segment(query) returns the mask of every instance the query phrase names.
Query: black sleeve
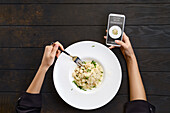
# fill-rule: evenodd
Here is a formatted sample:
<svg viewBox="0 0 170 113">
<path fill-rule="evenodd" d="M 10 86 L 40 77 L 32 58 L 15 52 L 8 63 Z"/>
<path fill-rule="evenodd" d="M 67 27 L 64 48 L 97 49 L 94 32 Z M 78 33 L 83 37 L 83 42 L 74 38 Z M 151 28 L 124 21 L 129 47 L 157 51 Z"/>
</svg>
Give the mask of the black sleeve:
<svg viewBox="0 0 170 113">
<path fill-rule="evenodd" d="M 17 113 L 40 113 L 41 109 L 42 100 L 41 98 L 41 94 L 32 94 L 24 92 L 26 93 L 22 94 L 22 96 L 18 99 L 17 103 L 16 108 Z"/>
<path fill-rule="evenodd" d="M 125 104 L 125 113 L 155 113 L 155 107 L 148 102 L 143 100 L 133 100 L 135 101 L 131 101 Z"/>
</svg>

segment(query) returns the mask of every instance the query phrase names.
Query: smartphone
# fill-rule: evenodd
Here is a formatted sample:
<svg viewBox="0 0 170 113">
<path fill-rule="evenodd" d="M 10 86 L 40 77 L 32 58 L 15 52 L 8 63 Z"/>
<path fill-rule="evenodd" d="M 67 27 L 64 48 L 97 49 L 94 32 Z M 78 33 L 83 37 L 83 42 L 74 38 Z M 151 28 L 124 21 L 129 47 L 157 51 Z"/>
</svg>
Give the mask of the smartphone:
<svg viewBox="0 0 170 113">
<path fill-rule="evenodd" d="M 116 45 L 115 40 L 122 40 L 123 33 L 124 31 L 125 19 L 125 15 L 119 14 L 111 14 L 113 13 L 109 14 L 108 18 L 107 33 L 106 45 L 111 45 L 120 47 L 121 46 L 117 44 Z"/>
</svg>

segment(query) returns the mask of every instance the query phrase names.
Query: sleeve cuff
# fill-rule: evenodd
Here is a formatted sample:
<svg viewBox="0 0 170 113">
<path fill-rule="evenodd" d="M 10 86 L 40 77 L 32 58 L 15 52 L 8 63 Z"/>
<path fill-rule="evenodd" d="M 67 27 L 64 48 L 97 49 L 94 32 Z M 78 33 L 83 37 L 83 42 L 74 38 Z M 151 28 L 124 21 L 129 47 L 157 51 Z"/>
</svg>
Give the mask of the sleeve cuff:
<svg viewBox="0 0 170 113">
<path fill-rule="evenodd" d="M 147 113 L 155 113 L 155 107 L 147 101 L 143 100 L 135 100 L 133 101 L 127 102 L 125 106 L 125 113 L 132 113 L 141 112 L 144 113 L 142 112 Z"/>
<path fill-rule="evenodd" d="M 42 95 L 40 94 L 32 94 L 25 92 L 24 92 L 20 98 L 18 100 L 18 104 L 23 106 L 32 107 L 41 107 L 42 105 Z"/>
</svg>

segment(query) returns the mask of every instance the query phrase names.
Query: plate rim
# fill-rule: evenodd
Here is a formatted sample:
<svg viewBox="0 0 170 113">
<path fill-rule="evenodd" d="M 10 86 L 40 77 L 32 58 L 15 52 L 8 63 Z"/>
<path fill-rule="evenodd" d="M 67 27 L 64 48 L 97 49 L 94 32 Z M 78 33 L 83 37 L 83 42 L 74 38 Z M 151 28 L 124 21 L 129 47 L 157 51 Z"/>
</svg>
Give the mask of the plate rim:
<svg viewBox="0 0 170 113">
<path fill-rule="evenodd" d="M 106 102 L 103 103 L 105 104 L 99 104 L 101 105 L 90 108 L 84 108 L 83 106 L 83 108 L 72 105 L 65 100 L 61 95 L 58 91 L 56 85 L 55 86 L 54 74 L 55 68 L 57 64 L 56 63 L 58 59 L 55 61 L 55 64 L 53 70 L 53 83 L 56 91 L 62 100 L 64 100 L 64 102 L 71 106 L 72 107 L 77 109 L 89 111 L 87 110 L 93 110 L 98 109 L 106 105 L 111 102 L 116 95 L 119 91 L 122 83 L 122 68 L 120 64 L 119 60 L 116 55 L 115 55 L 113 51 L 112 51 L 107 47 L 103 44 L 99 42 L 93 41 L 79 41 L 74 43 L 73 43 L 66 48 L 65 50 L 67 50 L 67 48 L 75 45 L 81 43 L 92 43 L 96 44 L 94 43 L 98 44 L 103 47 L 109 50 L 115 57 L 118 62 L 118 65 L 120 66 L 118 66 L 120 70 L 120 80 L 118 85 L 120 86 L 118 87 L 116 93 Z"/>
</svg>

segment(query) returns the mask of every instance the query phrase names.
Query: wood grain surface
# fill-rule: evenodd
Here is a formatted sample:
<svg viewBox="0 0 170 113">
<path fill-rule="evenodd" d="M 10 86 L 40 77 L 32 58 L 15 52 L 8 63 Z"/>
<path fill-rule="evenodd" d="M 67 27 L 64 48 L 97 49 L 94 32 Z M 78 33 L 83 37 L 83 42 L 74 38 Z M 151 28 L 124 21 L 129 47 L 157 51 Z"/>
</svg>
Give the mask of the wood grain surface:
<svg viewBox="0 0 170 113">
<path fill-rule="evenodd" d="M 170 0 L 0 0 L 0 113 L 15 113 L 15 106 L 17 100 L 23 91 L 25 91 L 31 82 L 41 62 L 42 55 L 44 50 L 44 47 L 54 41 L 58 40 L 63 44 L 65 48 L 76 42 L 87 40 L 96 41 L 105 45 L 105 41 L 102 37 L 106 34 L 105 32 L 107 24 L 107 17 L 110 12 L 126 14 L 126 22 L 125 33 L 129 36 L 140 66 L 140 70 L 148 98 L 149 102 L 156 106 L 156 113 L 169 113 L 170 99 L 170 20 L 169 22 L 170 14 Z M 115 53 L 119 60 L 123 71 L 122 83 L 119 92 L 113 100 L 103 107 L 96 110 L 86 111 L 76 109 L 64 102 L 57 93 L 53 84 L 53 65 L 46 74 L 46 77 L 42 89 L 43 104 L 42 113 L 119 113 L 123 113 L 125 104 L 129 99 L 128 77 L 126 68 L 126 64 L 120 50 L 117 48 L 112 50 Z"/>
<path fill-rule="evenodd" d="M 0 48 L 0 53 L 4 53 L 0 55 L 0 61 L 1 63 L 0 68 L 3 69 L 37 69 L 41 62 L 41 58 L 43 53 L 43 48 Z M 134 49 L 135 52 L 140 66 L 140 70 L 143 71 L 169 71 L 170 63 L 170 49 L 168 48 L 164 48 L 166 49 Z M 113 50 L 114 54 L 115 53 L 119 60 L 121 64 L 124 71 L 126 70 L 126 66 L 125 61 L 119 49 L 118 48 Z M 104 54 L 102 51 L 101 54 Z M 81 59 L 81 56 L 80 57 Z"/>
<path fill-rule="evenodd" d="M 0 4 L 0 25 L 106 25 L 109 12 L 110 13 L 121 13 L 126 15 L 126 25 L 156 25 L 163 24 L 165 25 L 170 24 L 169 17 L 170 19 L 170 4 L 125 4 L 127 5 L 121 4 L 69 4 L 31 4 L 25 5 L 21 4 L 21 5 L 12 4 L 8 5 L 4 4 Z"/>
<path fill-rule="evenodd" d="M 11 91 L 17 92 L 21 92 L 26 90 L 34 76 L 36 72 L 36 70 L 0 70 L 1 79 L 0 80 L 0 92 L 4 92 L 8 91 L 13 92 Z M 170 85 L 169 81 L 170 77 L 170 72 L 143 72 L 141 73 L 143 80 L 144 84 L 148 95 L 166 95 L 164 96 L 170 95 Z M 53 76 L 52 78 L 53 73 L 53 69 L 51 67 L 50 70 L 47 72 L 44 84 L 42 89 L 42 93 L 56 93 L 55 88 L 53 84 Z M 119 91 L 118 94 L 127 95 L 128 95 L 128 77 L 126 72 L 123 72 L 123 74 L 122 83 Z"/>
<path fill-rule="evenodd" d="M 26 3 L 24 4 L 29 3 L 35 3 L 39 4 L 42 3 L 40 4 L 45 3 L 56 3 L 60 4 L 71 3 L 77 4 L 90 3 L 96 4 L 101 3 L 127 3 L 125 4 L 130 3 L 139 3 L 137 4 L 144 3 L 153 3 L 151 4 L 156 3 L 165 3 L 163 4 L 168 3 L 170 3 L 170 1 L 164 0 L 0 0 L 0 3 L 17 3 L 19 4 Z"/>
<path fill-rule="evenodd" d="M 95 41 L 105 44 L 105 41 L 103 37 L 103 36 L 107 34 L 105 32 L 106 26 L 26 26 L 28 27 L 20 26 L 4 26 L 0 27 L 0 47 L 3 48 L 14 47 L 12 48 L 25 47 L 35 47 L 39 48 L 51 43 L 52 41 L 56 41 L 57 40 L 63 43 L 65 47 L 69 46 L 69 45 L 78 41 L 88 40 Z M 125 29 L 126 33 L 130 38 L 131 41 L 134 48 L 157 48 L 170 47 L 170 43 L 169 45 L 170 39 L 170 25 L 163 25 L 161 26 L 127 26 Z M 67 40 L 68 41 L 63 41 L 63 40 Z"/>
</svg>

